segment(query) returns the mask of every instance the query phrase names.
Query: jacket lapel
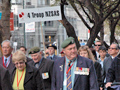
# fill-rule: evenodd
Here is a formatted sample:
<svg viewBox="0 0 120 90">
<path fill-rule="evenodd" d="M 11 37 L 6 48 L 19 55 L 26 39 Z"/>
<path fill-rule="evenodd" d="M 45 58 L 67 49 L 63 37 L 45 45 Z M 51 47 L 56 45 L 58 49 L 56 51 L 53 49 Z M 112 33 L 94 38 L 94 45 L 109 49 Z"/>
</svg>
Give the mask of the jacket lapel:
<svg viewBox="0 0 120 90">
<path fill-rule="evenodd" d="M 62 88 L 64 77 L 64 68 L 65 64 L 64 66 L 65 62 L 65 58 L 66 57 L 62 58 L 58 68 L 59 68 L 61 79 L 61 86 Z"/>
<path fill-rule="evenodd" d="M 41 63 L 39 67 L 39 70 L 42 68 L 45 63 L 45 59 L 43 58 Z"/>
<path fill-rule="evenodd" d="M 24 83 L 25 84 L 28 82 L 33 75 L 33 73 L 32 75 L 33 70 L 30 66 L 26 64 L 26 71 Z"/>
<path fill-rule="evenodd" d="M 77 63 L 76 67 L 82 67 L 82 59 L 79 55 L 77 59 Z M 79 75 L 80 74 L 75 74 L 75 75 L 74 86 L 76 82 Z"/>
</svg>

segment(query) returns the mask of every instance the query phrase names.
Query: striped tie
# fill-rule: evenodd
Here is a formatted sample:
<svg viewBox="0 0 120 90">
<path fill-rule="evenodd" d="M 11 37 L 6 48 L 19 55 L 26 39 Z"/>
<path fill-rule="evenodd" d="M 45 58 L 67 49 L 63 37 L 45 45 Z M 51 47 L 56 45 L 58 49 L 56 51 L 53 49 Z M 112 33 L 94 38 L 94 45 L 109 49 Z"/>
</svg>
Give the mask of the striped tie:
<svg viewBox="0 0 120 90">
<path fill-rule="evenodd" d="M 71 73 L 71 68 L 68 72 L 67 77 L 67 90 L 72 90 L 72 86 Z M 68 70 L 70 67 L 70 65 L 71 61 L 69 61 L 68 66 Z"/>
</svg>

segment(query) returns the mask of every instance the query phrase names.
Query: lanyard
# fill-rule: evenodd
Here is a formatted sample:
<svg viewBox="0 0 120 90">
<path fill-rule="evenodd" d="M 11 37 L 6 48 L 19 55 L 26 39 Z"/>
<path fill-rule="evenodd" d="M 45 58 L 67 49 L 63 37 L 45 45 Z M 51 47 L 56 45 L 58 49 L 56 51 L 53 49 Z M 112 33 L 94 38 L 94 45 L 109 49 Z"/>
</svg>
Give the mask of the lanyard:
<svg viewBox="0 0 120 90">
<path fill-rule="evenodd" d="M 9 63 L 12 56 L 13 55 L 11 55 L 6 65 L 5 64 L 4 57 L 2 57 L 3 65 L 5 68 L 7 67 Z"/>
<path fill-rule="evenodd" d="M 18 82 L 18 69 L 17 72 L 17 86 L 18 90 L 19 90 L 19 84 L 23 76 L 24 70 L 23 68 L 22 74 Z"/>
</svg>

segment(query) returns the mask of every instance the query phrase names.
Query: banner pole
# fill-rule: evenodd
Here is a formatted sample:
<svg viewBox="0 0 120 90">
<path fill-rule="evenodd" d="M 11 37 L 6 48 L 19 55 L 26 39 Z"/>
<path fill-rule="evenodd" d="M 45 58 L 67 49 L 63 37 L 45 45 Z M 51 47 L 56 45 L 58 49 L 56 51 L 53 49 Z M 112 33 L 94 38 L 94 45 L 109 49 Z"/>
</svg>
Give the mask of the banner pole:
<svg viewBox="0 0 120 90">
<path fill-rule="evenodd" d="M 45 45 L 43 33 L 42 23 L 40 22 L 41 31 L 43 43 L 44 49 L 44 53 L 45 51 Z M 43 55 L 46 56 L 46 53 Z"/>
</svg>

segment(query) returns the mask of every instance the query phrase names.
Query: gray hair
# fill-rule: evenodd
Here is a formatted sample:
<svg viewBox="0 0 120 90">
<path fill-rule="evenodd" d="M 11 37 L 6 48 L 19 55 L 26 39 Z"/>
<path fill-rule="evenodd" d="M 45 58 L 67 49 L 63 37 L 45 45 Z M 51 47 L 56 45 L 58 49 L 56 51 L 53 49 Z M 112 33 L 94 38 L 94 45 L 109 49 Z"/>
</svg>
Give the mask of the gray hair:
<svg viewBox="0 0 120 90">
<path fill-rule="evenodd" d="M 3 41 L 2 41 L 1 45 L 3 46 L 4 41 L 5 42 L 9 42 L 10 47 L 13 48 L 13 43 L 9 40 L 5 40 Z"/>
<path fill-rule="evenodd" d="M 120 49 L 119 45 L 117 43 L 113 42 L 110 46 L 113 44 L 117 45 L 116 46 L 116 49 Z"/>
</svg>

